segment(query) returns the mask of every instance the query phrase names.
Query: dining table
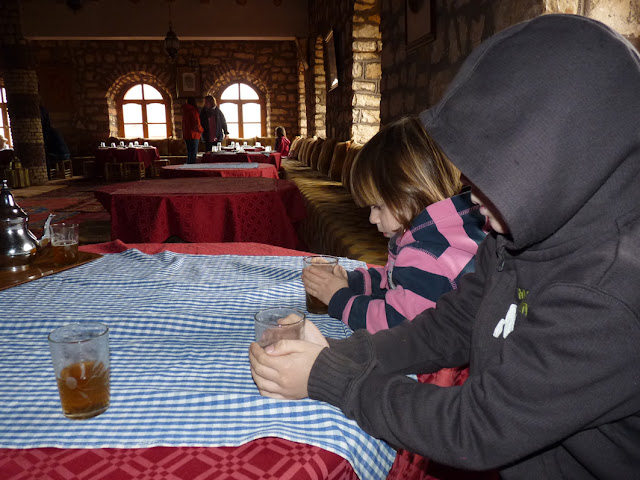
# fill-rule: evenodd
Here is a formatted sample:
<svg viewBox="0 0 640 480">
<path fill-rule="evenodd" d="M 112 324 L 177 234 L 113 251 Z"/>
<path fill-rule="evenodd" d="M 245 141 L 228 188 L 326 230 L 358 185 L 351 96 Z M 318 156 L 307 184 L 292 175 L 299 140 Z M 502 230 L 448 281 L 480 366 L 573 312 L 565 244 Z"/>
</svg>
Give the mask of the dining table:
<svg viewBox="0 0 640 480">
<path fill-rule="evenodd" d="M 260 177 L 278 179 L 279 175 L 275 165 L 266 163 L 242 162 L 237 163 L 232 162 L 228 163 L 202 163 L 164 166 L 160 170 L 160 178 L 181 178 L 204 177 Z"/>
<path fill-rule="evenodd" d="M 104 170 L 104 164 L 108 162 L 123 163 L 131 163 L 136 162 L 144 164 L 145 169 L 152 167 L 153 161 L 161 159 L 157 148 L 153 146 L 118 146 L 116 147 L 98 147 L 95 154 L 96 165 L 100 172 Z"/>
<path fill-rule="evenodd" d="M 261 309 L 283 306 L 305 310 L 305 293 L 300 277 L 303 251 L 252 243 L 196 244 L 126 244 L 118 240 L 104 244 L 80 246 L 80 250 L 97 256 L 87 263 L 0 291 L 0 442 L 0 476 L 3 480 L 40 479 L 94 479 L 337 480 L 372 480 L 385 479 L 395 459 L 395 451 L 385 443 L 368 435 L 334 406 L 309 399 L 292 401 L 261 397 L 251 377 L 247 351 L 254 338 L 253 316 Z M 105 323 L 109 327 L 111 366 L 111 397 L 108 411 L 88 420 L 70 420 L 63 416 L 46 335 L 63 324 L 90 321 Z M 347 338 L 353 332 L 338 319 L 305 313 L 326 337 Z M 341 258 L 340 262 L 347 270 L 363 266 L 362 262 Z"/>
<path fill-rule="evenodd" d="M 215 152 L 206 152 L 197 158 L 197 163 L 211 163 L 234 162 L 245 162 L 266 163 L 274 165 L 279 171 L 281 164 L 281 154 L 273 151 L 248 151 L 226 150 Z"/>
<path fill-rule="evenodd" d="M 306 209 L 303 198 L 295 183 L 285 180 L 258 177 L 246 178 L 203 177 L 162 179 L 113 184 L 97 189 L 93 194 L 111 215 L 111 238 L 131 243 L 152 243 L 163 242 L 173 235 L 186 242 L 255 242 L 290 248 L 303 248 L 296 230 L 298 223 L 306 217 Z"/>
</svg>

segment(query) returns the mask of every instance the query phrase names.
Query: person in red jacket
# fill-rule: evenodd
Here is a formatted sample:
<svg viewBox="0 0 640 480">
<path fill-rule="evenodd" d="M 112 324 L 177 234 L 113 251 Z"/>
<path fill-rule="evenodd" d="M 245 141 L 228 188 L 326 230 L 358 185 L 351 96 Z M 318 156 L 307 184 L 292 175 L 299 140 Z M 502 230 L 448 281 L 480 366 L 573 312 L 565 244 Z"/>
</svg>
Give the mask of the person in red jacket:
<svg viewBox="0 0 640 480">
<path fill-rule="evenodd" d="M 291 142 L 286 136 L 286 129 L 282 126 L 278 126 L 275 131 L 276 135 L 276 139 L 275 148 L 276 152 L 280 153 L 283 157 L 288 156 Z"/>
<path fill-rule="evenodd" d="M 199 143 L 203 130 L 200 120 L 199 112 L 197 106 L 195 98 L 189 97 L 186 104 L 182 105 L 182 111 L 183 115 L 182 122 L 182 126 L 183 138 L 185 142 L 187 150 L 187 163 L 191 164 L 196 163 L 196 159 Z"/>
</svg>

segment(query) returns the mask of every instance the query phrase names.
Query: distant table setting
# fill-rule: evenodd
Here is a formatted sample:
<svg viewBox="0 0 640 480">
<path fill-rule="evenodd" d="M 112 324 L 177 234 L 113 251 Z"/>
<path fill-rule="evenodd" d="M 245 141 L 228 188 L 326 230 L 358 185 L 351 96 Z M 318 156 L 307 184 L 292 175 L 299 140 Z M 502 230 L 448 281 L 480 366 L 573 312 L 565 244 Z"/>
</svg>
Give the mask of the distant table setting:
<svg viewBox="0 0 640 480">
<path fill-rule="evenodd" d="M 241 162 L 267 163 L 275 166 L 279 171 L 281 164 L 281 154 L 273 151 L 268 152 L 250 151 L 239 152 L 234 150 L 228 151 L 222 150 L 224 151 L 212 152 L 205 152 L 197 161 L 201 163 Z"/>
<path fill-rule="evenodd" d="M 204 177 L 195 181 L 191 178 L 179 178 L 132 182 L 109 185 L 95 191 L 95 196 L 111 215 L 111 238 L 133 243 L 150 243 L 163 242 L 171 236 L 176 236 L 187 242 L 253 242 L 292 248 L 302 248 L 294 227 L 307 216 L 303 198 L 294 182 L 269 178 L 226 178 Z"/>
<path fill-rule="evenodd" d="M 260 396 L 251 378 L 247 350 L 254 339 L 254 314 L 269 307 L 290 307 L 305 311 L 305 293 L 300 277 L 303 252 L 260 244 L 128 245 L 116 240 L 107 244 L 83 246 L 80 250 L 104 255 L 77 267 L 0 291 L 0 422 L 0 470 L 2 479 L 35 478 L 70 478 L 85 480 L 108 474 L 109 478 L 306 479 L 349 479 L 374 480 L 386 478 L 397 453 L 385 443 L 369 436 L 334 406 L 313 400 L 283 401 Z M 103 414 L 84 420 L 72 420 L 63 416 L 47 336 L 60 326 L 90 321 L 108 326 L 110 358 L 110 402 Z M 325 336 L 347 338 L 352 332 L 338 319 L 306 313 Z M 361 262 L 340 259 L 347 270 L 365 265 Z M 190 253 L 175 253 L 167 249 L 183 250 Z"/>
<path fill-rule="evenodd" d="M 133 162 L 143 163 L 146 169 L 152 165 L 154 160 L 160 159 L 159 153 L 157 148 L 152 146 L 121 146 L 117 147 L 98 147 L 95 154 L 96 163 L 101 172 L 105 163 L 110 162 L 124 163 Z"/>
<path fill-rule="evenodd" d="M 274 164 L 262 163 L 246 163 L 242 162 L 238 163 L 231 162 L 227 163 L 203 163 L 176 165 L 165 166 L 160 169 L 160 178 L 211 177 L 260 177 L 278 179 L 278 172 Z"/>
</svg>

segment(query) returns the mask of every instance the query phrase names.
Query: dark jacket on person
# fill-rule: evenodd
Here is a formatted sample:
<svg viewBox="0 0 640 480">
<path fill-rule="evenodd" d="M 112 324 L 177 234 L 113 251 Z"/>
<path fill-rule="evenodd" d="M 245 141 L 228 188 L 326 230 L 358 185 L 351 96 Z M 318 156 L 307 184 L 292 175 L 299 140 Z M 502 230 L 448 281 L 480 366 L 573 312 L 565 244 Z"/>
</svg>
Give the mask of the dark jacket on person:
<svg viewBox="0 0 640 480">
<path fill-rule="evenodd" d="M 214 108 L 207 108 L 205 105 L 200 112 L 200 120 L 204 129 L 203 138 L 205 142 L 222 141 L 225 135 L 229 133 L 228 130 L 226 120 L 223 114 L 218 107 Z"/>
<path fill-rule="evenodd" d="M 361 329 L 348 339 L 330 342 L 315 362 L 308 382 L 309 397 L 335 404 L 373 436 L 440 462 L 471 470 L 499 469 L 503 479 L 632 479 L 640 476 L 640 190 L 636 184 L 640 174 L 640 59 L 633 47 L 609 28 L 588 18 L 566 15 L 545 15 L 512 27 L 487 40 L 467 58 L 441 101 L 420 116 L 426 128 L 447 156 L 501 213 L 511 235 L 489 234 L 478 249 L 475 272 L 464 276 L 459 289 L 442 297 L 435 307 L 396 327 L 373 335 Z M 446 388 L 417 383 L 403 374 L 434 371 L 470 363 L 470 376 L 463 386 Z"/>
</svg>

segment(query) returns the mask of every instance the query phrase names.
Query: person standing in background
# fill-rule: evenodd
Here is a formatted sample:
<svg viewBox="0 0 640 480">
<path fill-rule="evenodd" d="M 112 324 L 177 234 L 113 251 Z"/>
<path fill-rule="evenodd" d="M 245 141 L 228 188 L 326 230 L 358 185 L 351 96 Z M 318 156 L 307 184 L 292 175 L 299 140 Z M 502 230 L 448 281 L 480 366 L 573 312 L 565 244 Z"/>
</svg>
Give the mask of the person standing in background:
<svg viewBox="0 0 640 480">
<path fill-rule="evenodd" d="M 192 164 L 196 163 L 197 152 L 199 143 L 203 130 L 200 119 L 195 98 L 189 97 L 186 104 L 183 105 L 182 110 L 183 114 L 182 125 L 183 138 L 185 142 L 187 150 L 187 163 Z"/>
<path fill-rule="evenodd" d="M 284 157 L 288 156 L 291 142 L 286 136 L 286 129 L 282 126 L 278 126 L 275 131 L 276 135 L 275 150 L 279 153 Z"/>
<path fill-rule="evenodd" d="M 229 133 L 224 115 L 217 106 L 216 100 L 211 95 L 205 96 L 205 103 L 200 112 L 200 121 L 204 129 L 205 152 L 211 151 L 211 147 L 218 142 L 222 142 Z"/>
</svg>

